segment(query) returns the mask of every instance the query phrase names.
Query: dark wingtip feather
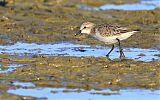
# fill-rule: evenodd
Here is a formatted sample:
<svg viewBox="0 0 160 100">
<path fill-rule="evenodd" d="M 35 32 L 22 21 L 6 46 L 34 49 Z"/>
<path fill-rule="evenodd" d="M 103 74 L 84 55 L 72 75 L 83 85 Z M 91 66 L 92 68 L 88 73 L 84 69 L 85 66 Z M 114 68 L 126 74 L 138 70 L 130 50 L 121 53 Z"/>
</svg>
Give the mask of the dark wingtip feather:
<svg viewBox="0 0 160 100">
<path fill-rule="evenodd" d="M 142 31 L 140 29 L 136 29 L 132 31 L 138 31 L 136 32 Z"/>
</svg>

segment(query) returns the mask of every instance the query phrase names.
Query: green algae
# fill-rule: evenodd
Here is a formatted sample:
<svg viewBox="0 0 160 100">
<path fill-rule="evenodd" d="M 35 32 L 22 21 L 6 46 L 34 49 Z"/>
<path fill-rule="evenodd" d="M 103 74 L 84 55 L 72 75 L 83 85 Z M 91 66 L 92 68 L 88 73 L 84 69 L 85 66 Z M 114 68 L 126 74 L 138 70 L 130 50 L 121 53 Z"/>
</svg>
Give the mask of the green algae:
<svg viewBox="0 0 160 100">
<path fill-rule="evenodd" d="M 11 80 L 15 79 L 21 81 L 29 81 L 33 82 L 38 86 L 62 87 L 75 88 L 93 89 L 92 88 L 98 89 L 102 89 L 108 87 L 116 86 L 125 87 L 134 87 L 151 88 L 155 88 L 159 87 L 159 77 L 160 79 L 159 72 L 160 61 L 144 62 L 136 61 L 128 59 L 120 60 L 121 59 L 116 59 L 112 61 L 106 60 L 106 58 L 102 57 L 77 57 L 69 56 L 61 57 L 55 56 L 57 57 L 51 57 L 43 58 L 39 57 L 35 58 L 31 58 L 30 57 L 30 61 L 32 61 L 31 59 L 35 59 L 27 66 L 22 67 L 18 68 L 13 72 L 5 74 L 0 74 L 1 78 L 5 78 L 5 80 Z M 12 62 L 17 62 L 17 57 L 16 59 L 12 59 Z M 29 61 L 26 59 L 26 62 L 29 63 Z M 23 64 L 25 61 L 23 60 L 22 60 Z"/>
</svg>

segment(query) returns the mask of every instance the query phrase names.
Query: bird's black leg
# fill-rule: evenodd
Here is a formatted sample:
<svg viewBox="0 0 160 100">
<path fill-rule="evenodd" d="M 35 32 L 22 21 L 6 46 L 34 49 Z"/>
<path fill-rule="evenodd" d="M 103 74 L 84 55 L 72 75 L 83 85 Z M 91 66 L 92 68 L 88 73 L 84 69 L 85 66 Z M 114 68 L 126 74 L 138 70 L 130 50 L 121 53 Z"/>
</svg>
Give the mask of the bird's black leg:
<svg viewBox="0 0 160 100">
<path fill-rule="evenodd" d="M 117 37 L 117 39 L 119 46 L 120 58 L 123 58 L 121 57 L 125 58 L 125 56 L 123 52 L 123 50 L 120 43 L 120 41 Z"/>
<path fill-rule="evenodd" d="M 109 54 L 113 51 L 114 47 L 114 44 L 113 44 L 111 49 L 106 56 L 109 60 L 110 59 L 109 56 Z"/>
<path fill-rule="evenodd" d="M 6 5 L 6 0 L 0 0 L 0 6 L 1 6 L 5 7 Z"/>
</svg>

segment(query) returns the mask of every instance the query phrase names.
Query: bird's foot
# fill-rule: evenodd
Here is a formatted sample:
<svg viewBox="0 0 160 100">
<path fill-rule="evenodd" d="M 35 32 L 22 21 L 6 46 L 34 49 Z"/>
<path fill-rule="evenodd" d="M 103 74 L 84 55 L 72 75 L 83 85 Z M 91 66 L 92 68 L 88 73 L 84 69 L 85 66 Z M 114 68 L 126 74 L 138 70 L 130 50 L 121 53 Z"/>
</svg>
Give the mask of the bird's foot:
<svg viewBox="0 0 160 100">
<path fill-rule="evenodd" d="M 125 59 L 126 58 L 124 53 L 123 52 L 121 48 L 120 51 L 120 57 L 118 58 L 123 59 Z"/>
<path fill-rule="evenodd" d="M 120 55 L 119 59 L 120 58 L 121 59 L 126 59 L 125 55 L 124 54 Z"/>
</svg>

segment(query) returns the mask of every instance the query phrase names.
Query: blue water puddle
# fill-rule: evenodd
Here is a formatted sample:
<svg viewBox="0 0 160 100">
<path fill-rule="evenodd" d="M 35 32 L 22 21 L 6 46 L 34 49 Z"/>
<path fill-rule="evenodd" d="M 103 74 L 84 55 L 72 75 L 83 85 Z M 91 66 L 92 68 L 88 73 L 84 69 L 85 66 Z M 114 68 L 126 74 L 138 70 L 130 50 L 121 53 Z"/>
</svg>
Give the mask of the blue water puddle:
<svg viewBox="0 0 160 100">
<path fill-rule="evenodd" d="M 36 85 L 31 82 L 21 82 L 17 81 L 12 84 L 16 86 L 27 87 L 36 87 L 34 86 Z"/>
<path fill-rule="evenodd" d="M 6 92 L 13 94 L 25 96 L 30 96 L 41 99 L 49 100 L 53 100 L 54 97 L 54 100 L 89 100 L 159 100 L 160 98 L 160 90 L 156 90 L 138 89 L 121 89 L 117 91 L 111 91 L 110 89 L 98 90 L 93 90 L 95 89 L 89 90 L 77 89 L 59 88 L 41 87 L 33 87 L 36 86 L 32 83 L 28 82 L 16 82 L 12 84 L 17 86 L 21 86 L 21 87 L 14 89 L 10 89 Z M 109 93 L 112 95 L 101 95 L 104 93 Z M 26 88 L 28 86 L 33 88 Z M 69 92 L 64 92 L 67 91 Z M 24 88 L 22 87 L 26 87 Z M 98 94 L 95 94 L 96 93 Z"/>
<path fill-rule="evenodd" d="M 138 10 L 154 10 L 155 8 L 159 8 L 160 6 L 160 0 L 141 0 L 141 1 L 137 3 L 123 4 L 118 4 L 120 5 L 114 4 L 106 4 L 99 7 L 93 7 L 85 5 L 81 5 L 80 8 L 80 9 L 89 10 L 97 10 L 95 11 L 104 10 L 116 9 L 119 10 L 129 10 L 133 11 Z"/>
<path fill-rule="evenodd" d="M 18 42 L 12 45 L 1 45 L 0 48 L 0 54 L 4 53 L 16 55 L 22 56 L 40 54 L 52 56 L 62 55 L 67 56 L 93 56 L 97 57 L 101 56 L 105 56 L 111 48 L 106 46 L 96 46 L 94 47 L 90 45 L 84 45 L 68 43 L 64 43 L 50 44 L 44 44 L 28 43 L 24 43 Z M 132 48 L 124 48 L 124 52 L 127 58 L 135 59 L 143 61 L 145 61 L 160 60 L 160 57 L 154 55 L 156 54 L 160 54 L 160 51 L 155 49 L 150 49 Z M 113 59 L 116 58 L 120 57 L 119 56 L 118 48 L 114 48 L 116 49 L 111 53 L 110 57 Z"/>
<path fill-rule="evenodd" d="M 11 64 L 3 65 L 5 64 L 0 64 L 0 73 L 7 73 L 12 72 L 18 67 L 25 66 L 27 64 Z"/>
</svg>

